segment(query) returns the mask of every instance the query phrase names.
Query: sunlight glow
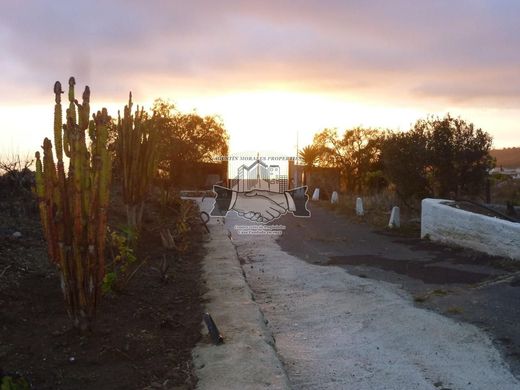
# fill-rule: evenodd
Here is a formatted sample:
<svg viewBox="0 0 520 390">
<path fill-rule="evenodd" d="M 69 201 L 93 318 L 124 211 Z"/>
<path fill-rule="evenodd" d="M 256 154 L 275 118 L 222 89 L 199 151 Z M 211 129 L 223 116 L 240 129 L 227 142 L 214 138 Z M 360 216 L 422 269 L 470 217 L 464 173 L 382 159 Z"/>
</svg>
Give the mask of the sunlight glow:
<svg viewBox="0 0 520 390">
<path fill-rule="evenodd" d="M 259 150 L 281 151 L 288 156 L 296 156 L 297 142 L 300 148 L 311 143 L 314 134 L 325 128 L 337 128 L 341 131 L 358 126 L 407 131 L 416 120 L 431 114 L 443 116 L 447 111 L 468 120 L 487 131 L 495 138 L 494 147 L 517 146 L 519 138 L 516 132 L 516 119 L 520 114 L 520 110 L 472 109 L 460 107 L 439 107 L 437 111 L 429 111 L 417 107 L 391 106 L 358 101 L 354 98 L 330 94 L 323 94 L 291 91 L 279 89 L 268 89 L 252 91 L 238 91 L 220 94 L 194 95 L 175 96 L 170 100 L 183 112 L 195 110 L 202 115 L 220 115 L 230 135 L 230 153 Z M 13 153 L 32 156 L 40 147 L 43 138 L 52 136 L 53 103 L 51 99 L 47 105 L 0 106 L 0 118 L 2 118 L 2 127 L 0 135 L 0 156 Z M 101 107 L 107 107 L 111 116 L 116 117 L 118 109 L 123 109 L 126 96 L 119 103 L 109 102 L 93 102 L 91 110 L 97 110 Z M 142 101 L 139 96 L 134 96 L 134 101 L 149 110 L 153 103 L 153 97 L 146 97 Z"/>
<path fill-rule="evenodd" d="M 191 99 L 181 99 L 176 102 L 183 111 L 195 107 L 200 114 L 212 114 L 217 113 L 222 117 L 231 136 L 230 145 L 230 152 L 238 152 L 246 150 L 281 150 L 290 155 L 296 155 L 297 134 L 300 148 L 312 142 L 313 134 L 327 127 L 337 127 L 342 130 L 346 128 L 356 126 L 389 127 L 406 129 L 423 113 L 409 108 L 388 108 L 354 103 L 352 99 L 340 98 L 336 96 L 273 90 L 261 90 L 248 92 L 239 92 L 210 97 L 199 97 Z"/>
</svg>

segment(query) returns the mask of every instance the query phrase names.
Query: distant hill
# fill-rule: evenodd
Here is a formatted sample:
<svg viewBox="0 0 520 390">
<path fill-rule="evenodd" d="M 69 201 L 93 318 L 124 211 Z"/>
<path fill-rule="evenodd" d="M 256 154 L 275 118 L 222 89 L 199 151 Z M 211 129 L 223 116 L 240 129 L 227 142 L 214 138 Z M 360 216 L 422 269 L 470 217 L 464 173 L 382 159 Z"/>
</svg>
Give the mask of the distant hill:
<svg viewBox="0 0 520 390">
<path fill-rule="evenodd" d="M 496 159 L 496 166 L 499 167 L 501 166 L 505 168 L 520 168 L 520 147 L 515 147 L 511 148 L 507 148 L 503 149 L 491 150 L 490 154 Z"/>
</svg>

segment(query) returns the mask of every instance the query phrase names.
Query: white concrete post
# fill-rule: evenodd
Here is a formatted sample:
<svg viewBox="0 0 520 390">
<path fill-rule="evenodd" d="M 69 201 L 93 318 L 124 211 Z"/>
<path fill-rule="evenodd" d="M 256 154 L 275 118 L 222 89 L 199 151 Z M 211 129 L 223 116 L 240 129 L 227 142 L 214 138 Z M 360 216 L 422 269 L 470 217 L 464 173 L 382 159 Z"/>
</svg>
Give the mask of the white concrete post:
<svg viewBox="0 0 520 390">
<path fill-rule="evenodd" d="M 388 228 L 399 228 L 400 226 L 400 209 L 398 206 L 394 206 L 392 209 L 390 218 L 388 226 L 390 227 Z"/>
<path fill-rule="evenodd" d="M 314 192 L 313 193 L 312 200 L 315 201 L 319 200 L 320 193 L 320 189 L 319 188 L 315 188 Z"/>
<path fill-rule="evenodd" d="M 362 198 L 358 197 L 356 200 L 356 214 L 359 216 L 363 216 L 364 214 L 363 203 Z"/>
<path fill-rule="evenodd" d="M 339 200 L 339 197 L 337 191 L 333 191 L 331 198 L 331 204 L 337 204 Z"/>
</svg>

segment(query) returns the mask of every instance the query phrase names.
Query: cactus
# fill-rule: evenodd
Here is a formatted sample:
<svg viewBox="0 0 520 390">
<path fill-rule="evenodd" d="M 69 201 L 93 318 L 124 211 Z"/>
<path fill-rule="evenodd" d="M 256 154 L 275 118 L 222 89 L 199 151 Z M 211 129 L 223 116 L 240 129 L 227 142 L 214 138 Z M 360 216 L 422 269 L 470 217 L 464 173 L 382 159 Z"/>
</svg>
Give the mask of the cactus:
<svg viewBox="0 0 520 390">
<path fill-rule="evenodd" d="M 126 207 L 128 226 L 136 232 L 140 230 L 145 202 L 150 190 L 151 184 L 157 168 L 157 149 L 158 141 L 157 132 L 153 121 L 142 108 L 137 107 L 134 116 L 132 112 L 132 95 L 130 91 L 128 104 L 124 108 L 123 117 L 118 113 L 116 152 L 122 173 L 122 182 L 124 202 Z"/>
<path fill-rule="evenodd" d="M 67 311 L 75 326 L 83 331 L 90 329 L 94 320 L 96 307 L 100 297 L 102 282 L 105 274 L 104 259 L 107 224 L 107 214 L 111 176 L 111 158 L 107 149 L 108 129 L 111 120 L 105 108 L 90 117 L 90 91 L 88 85 L 84 91 L 81 105 L 75 98 L 74 89 L 75 81 L 72 76 L 69 80 L 69 90 L 68 94 L 69 106 L 66 112 L 66 124 L 62 123 L 61 95 L 63 91 L 59 82 L 54 85 L 55 100 L 54 117 L 54 139 L 56 163 L 54 159 L 52 142 L 46 137 L 43 142 L 43 162 L 39 152 L 36 152 L 36 166 L 35 191 L 38 198 L 43 231 L 47 242 L 49 259 L 60 269 L 61 285 L 65 300 Z M 70 160 L 67 176 L 64 168 L 63 153 Z M 85 133 L 88 129 L 91 142 L 87 147 Z"/>
</svg>

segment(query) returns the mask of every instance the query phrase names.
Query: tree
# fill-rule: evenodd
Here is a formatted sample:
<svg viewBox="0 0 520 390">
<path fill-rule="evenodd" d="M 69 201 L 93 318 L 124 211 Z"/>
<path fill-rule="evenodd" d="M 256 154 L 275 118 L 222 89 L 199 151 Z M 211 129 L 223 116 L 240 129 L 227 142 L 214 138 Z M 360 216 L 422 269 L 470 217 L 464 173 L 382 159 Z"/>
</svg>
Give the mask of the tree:
<svg viewBox="0 0 520 390">
<path fill-rule="evenodd" d="M 317 165 L 319 161 L 322 151 L 318 146 L 314 145 L 309 145 L 304 147 L 300 152 L 299 150 L 299 157 L 302 161 L 306 167 L 311 168 Z"/>
<path fill-rule="evenodd" d="M 374 172 L 378 170 L 379 152 L 379 139 L 381 132 L 374 129 L 357 127 L 346 131 L 340 137 L 336 129 L 325 129 L 314 136 L 313 145 L 317 148 L 322 151 L 321 161 L 323 166 L 339 167 L 347 184 L 347 188 L 351 191 L 361 192 L 368 188 L 366 184 L 370 182 Z"/>
<path fill-rule="evenodd" d="M 453 194 L 460 196 L 464 194 L 478 194 L 482 190 L 489 171 L 494 165 L 490 152 L 492 144 L 492 139 L 490 135 L 479 128 L 475 128 L 474 123 L 469 123 L 459 118 L 454 118 L 447 114 L 443 119 L 430 117 L 417 122 L 414 128 L 425 132 L 428 136 L 428 154 L 432 177 L 432 185 L 435 195 L 441 197 L 447 197 Z"/>
<path fill-rule="evenodd" d="M 488 172 L 494 165 L 493 159 L 489 154 L 492 142 L 490 135 L 480 129 L 476 129 L 474 125 L 459 118 L 453 118 L 448 114 L 444 118 L 430 117 L 418 121 L 410 131 L 405 133 L 389 133 L 381 143 L 381 159 L 386 178 L 395 185 L 398 195 L 405 201 L 414 198 L 419 199 L 428 196 L 447 197 L 467 195 L 478 195 L 483 189 Z"/>
<path fill-rule="evenodd" d="M 299 152 L 299 156 L 300 160 L 304 163 L 304 184 L 308 184 L 311 183 L 311 174 L 312 170 L 318 163 L 322 154 L 322 148 L 316 145 L 307 145 Z"/>
<path fill-rule="evenodd" d="M 228 155 L 228 141 L 229 137 L 221 119 L 216 116 L 207 116 L 203 117 L 194 112 L 188 114 L 177 111 L 174 105 L 162 99 L 157 99 L 153 107 L 153 119 L 159 131 L 161 142 L 159 149 L 159 168 L 166 174 L 169 185 L 180 186 L 189 173 L 190 164 L 201 162 L 212 162 L 216 156 Z"/>
<path fill-rule="evenodd" d="M 381 141 L 381 161 L 385 178 L 394 185 L 396 193 L 405 203 L 414 198 L 422 198 L 428 196 L 431 192 L 430 183 L 428 177 L 428 162 L 426 152 L 427 139 L 423 132 L 412 130 L 408 132 L 388 133 Z"/>
</svg>

